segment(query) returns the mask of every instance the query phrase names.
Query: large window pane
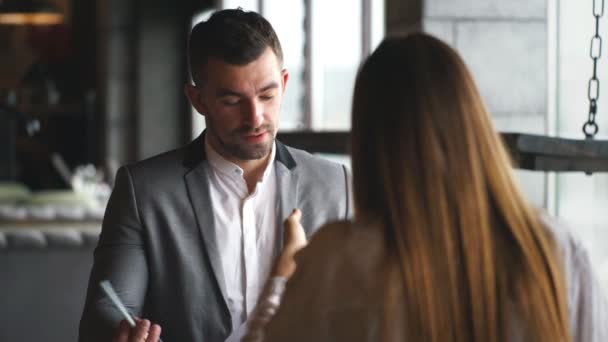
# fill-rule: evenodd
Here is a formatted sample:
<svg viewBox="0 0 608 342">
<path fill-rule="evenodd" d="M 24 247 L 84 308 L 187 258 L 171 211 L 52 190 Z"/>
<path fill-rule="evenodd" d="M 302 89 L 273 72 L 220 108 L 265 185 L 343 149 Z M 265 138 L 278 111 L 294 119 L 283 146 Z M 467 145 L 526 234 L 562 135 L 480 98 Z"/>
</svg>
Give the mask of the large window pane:
<svg viewBox="0 0 608 342">
<path fill-rule="evenodd" d="M 220 7 L 222 9 L 232 9 L 240 7 L 245 10 L 248 11 L 258 11 L 258 0 L 223 0 L 219 2 L 221 3 Z"/>
<path fill-rule="evenodd" d="M 592 71 L 592 62 L 589 55 L 590 41 L 595 29 L 595 22 L 592 12 L 592 1 L 573 1 L 559 0 L 559 21 L 558 108 L 558 132 L 560 136 L 572 137 L 582 139 L 583 135 L 581 128 L 587 118 L 589 105 L 587 87 Z M 583 174 L 562 174 L 557 175 L 557 197 L 556 202 L 558 215 L 570 223 L 589 250 L 592 261 L 599 272 L 604 286 L 608 292 L 608 215 L 606 211 L 608 207 L 608 176 L 604 174 L 594 174 L 590 176 Z M 605 90 L 608 83 L 608 76 L 605 71 L 607 60 L 603 56 L 598 65 L 598 76 L 602 85 L 599 99 L 597 119 L 600 129 L 598 139 L 606 139 L 608 135 L 608 94 Z M 604 15 L 600 29 L 606 27 L 606 17 Z M 601 30 L 600 34 L 606 38 L 606 30 Z M 604 46 L 604 56 L 607 52 Z"/>
<path fill-rule="evenodd" d="M 315 82 L 313 86 L 322 88 L 322 91 L 317 91 L 313 94 L 321 96 L 314 100 L 320 104 L 320 112 L 313 113 L 316 117 L 313 121 L 317 129 L 338 130 L 350 129 L 350 112 L 352 92 L 357 69 L 361 59 L 361 41 L 362 37 L 361 20 L 361 0 L 333 0 L 331 1 L 318 1 L 313 7 L 314 22 L 316 26 L 315 31 L 321 33 L 313 37 L 313 46 L 318 63 L 317 68 L 321 68 L 320 79 Z"/>
<path fill-rule="evenodd" d="M 276 31 L 282 46 L 284 57 L 284 67 L 289 71 L 289 78 L 283 102 L 281 113 L 280 127 L 283 131 L 303 128 L 303 94 L 304 86 L 303 81 L 304 51 L 304 0 L 289 1 L 279 0 L 264 0 L 263 9 L 263 14 L 270 22 Z"/>
</svg>

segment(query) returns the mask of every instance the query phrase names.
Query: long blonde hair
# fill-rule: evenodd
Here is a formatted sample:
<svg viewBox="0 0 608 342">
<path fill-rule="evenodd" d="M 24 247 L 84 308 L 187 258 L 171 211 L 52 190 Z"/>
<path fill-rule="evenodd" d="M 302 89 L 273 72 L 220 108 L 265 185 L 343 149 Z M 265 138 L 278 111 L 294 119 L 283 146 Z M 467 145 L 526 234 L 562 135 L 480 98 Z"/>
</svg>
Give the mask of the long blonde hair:
<svg viewBox="0 0 608 342">
<path fill-rule="evenodd" d="M 539 222 L 538 214 L 529 206 L 516 186 L 506 150 L 494 128 L 470 74 L 462 60 L 454 50 L 442 42 L 426 34 L 417 33 L 398 38 L 387 38 L 365 62 L 358 74 L 353 101 L 352 134 L 352 159 L 356 220 L 377 220 L 384 231 L 388 252 L 387 308 L 398 306 L 405 315 L 405 321 L 397 322 L 386 317 L 386 332 L 399 327 L 410 341 L 509 341 L 514 330 L 521 331 L 527 341 L 569 341 L 565 287 L 561 263 L 551 235 Z"/>
</svg>

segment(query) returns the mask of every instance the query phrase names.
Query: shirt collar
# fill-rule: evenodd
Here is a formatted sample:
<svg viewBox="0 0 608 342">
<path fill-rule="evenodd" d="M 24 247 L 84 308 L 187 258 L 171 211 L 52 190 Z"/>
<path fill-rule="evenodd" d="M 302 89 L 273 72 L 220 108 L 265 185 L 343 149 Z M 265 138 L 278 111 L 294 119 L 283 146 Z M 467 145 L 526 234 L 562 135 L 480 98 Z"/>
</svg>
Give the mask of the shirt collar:
<svg viewBox="0 0 608 342">
<path fill-rule="evenodd" d="M 209 143 L 208 135 L 205 135 L 204 143 L 206 156 L 212 168 L 216 171 L 226 175 L 229 177 L 242 179 L 244 172 L 242 168 L 226 159 L 214 150 L 214 149 Z M 269 157 L 262 179 L 257 182 L 264 182 L 270 174 L 275 160 L 276 152 L 276 144 L 274 141 L 271 148 L 270 159 Z"/>
</svg>

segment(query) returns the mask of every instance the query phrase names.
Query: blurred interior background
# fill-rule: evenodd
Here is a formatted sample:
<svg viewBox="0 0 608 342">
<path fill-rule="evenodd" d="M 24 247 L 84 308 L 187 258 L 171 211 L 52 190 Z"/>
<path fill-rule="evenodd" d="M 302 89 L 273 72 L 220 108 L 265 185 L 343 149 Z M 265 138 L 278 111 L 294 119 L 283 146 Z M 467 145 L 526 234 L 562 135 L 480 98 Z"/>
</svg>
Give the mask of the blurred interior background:
<svg viewBox="0 0 608 342">
<path fill-rule="evenodd" d="M 186 60 L 186 42 L 189 29 L 218 9 L 239 7 L 260 12 L 274 25 L 282 44 L 290 77 L 283 106 L 280 127 L 286 140 L 290 134 L 303 133 L 297 141 L 315 143 L 324 156 L 349 165 L 349 159 L 329 132 L 343 138 L 350 128 L 350 104 L 354 78 L 359 64 L 385 36 L 420 29 L 438 36 L 459 51 L 474 75 L 497 128 L 502 132 L 516 132 L 583 139 L 581 128 L 589 113 L 589 80 L 592 76 L 591 39 L 596 30 L 594 13 L 603 13 L 601 0 L 572 1 L 560 0 L 299 0 L 147 0 L 0 0 L 0 290 L 0 341 L 32 340 L 44 335 L 50 342 L 75 340 L 90 265 L 103 211 L 116 169 L 123 164 L 140 160 L 187 143 L 204 129 L 202 117 L 191 109 L 182 90 L 189 77 Z M 525 194 L 534 204 L 568 221 L 586 246 L 608 292 L 608 179 L 605 173 L 558 172 L 516 170 Z M 598 97 L 598 140 L 606 139 L 608 132 L 608 95 Z M 11 6 L 20 6 L 34 13 L 53 14 L 36 20 L 3 16 Z M 600 83 L 608 82 L 607 63 L 601 55 L 596 71 Z M 49 322 L 38 329 L 23 332 L 19 328 L 33 322 Z M 599 36 L 608 37 L 608 21 L 600 17 Z M 27 308 L 21 316 L 12 309 L 18 306 Z"/>
</svg>

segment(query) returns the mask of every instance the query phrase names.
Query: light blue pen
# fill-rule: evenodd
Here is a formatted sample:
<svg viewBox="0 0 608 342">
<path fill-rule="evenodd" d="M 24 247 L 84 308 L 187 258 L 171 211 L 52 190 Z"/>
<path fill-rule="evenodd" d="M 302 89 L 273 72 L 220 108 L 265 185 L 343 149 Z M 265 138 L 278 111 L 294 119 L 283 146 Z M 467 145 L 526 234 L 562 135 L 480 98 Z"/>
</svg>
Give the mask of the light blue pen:
<svg viewBox="0 0 608 342">
<path fill-rule="evenodd" d="M 104 280 L 100 282 L 100 286 L 102 289 L 122 315 L 127 321 L 131 327 L 135 327 L 136 323 L 131 314 L 129 313 L 124 305 L 113 288 L 111 284 L 108 280 Z M 159 338 L 158 342 L 162 342 L 162 339 Z"/>
</svg>

